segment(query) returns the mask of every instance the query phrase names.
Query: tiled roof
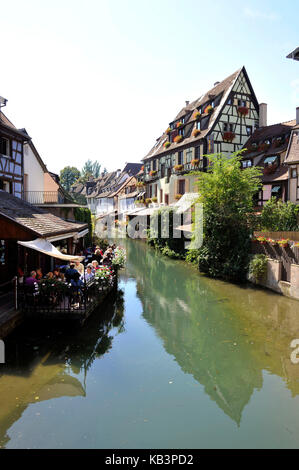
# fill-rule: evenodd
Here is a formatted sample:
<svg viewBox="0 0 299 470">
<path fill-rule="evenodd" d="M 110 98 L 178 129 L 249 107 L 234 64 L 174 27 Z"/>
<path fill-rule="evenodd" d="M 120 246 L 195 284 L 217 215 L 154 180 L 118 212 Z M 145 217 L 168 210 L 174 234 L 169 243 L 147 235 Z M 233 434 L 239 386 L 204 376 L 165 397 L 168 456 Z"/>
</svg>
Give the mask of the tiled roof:
<svg viewBox="0 0 299 470">
<path fill-rule="evenodd" d="M 169 153 L 169 151 L 173 151 L 178 148 L 182 147 L 191 142 L 195 142 L 200 140 L 211 132 L 216 119 L 223 106 L 224 102 L 235 82 L 238 76 L 243 69 L 239 69 L 221 82 L 216 85 L 210 90 L 199 98 L 186 106 L 180 111 L 172 122 L 173 122 L 189 114 L 189 118 L 186 122 L 187 125 L 185 127 L 188 131 L 188 136 L 184 138 L 181 143 L 173 143 L 166 149 L 162 146 L 168 139 L 166 132 L 157 139 L 156 143 L 149 153 L 145 156 L 143 160 L 165 153 Z M 196 120 L 193 119 L 193 113 L 201 106 L 206 104 L 214 98 L 221 95 L 222 95 L 221 101 L 210 117 L 207 129 L 201 131 L 197 137 L 192 136 L 192 132 L 195 128 Z"/>
<path fill-rule="evenodd" d="M 25 229 L 32 231 L 36 236 L 43 237 L 50 236 L 71 232 L 76 232 L 87 228 L 87 224 L 69 222 L 44 211 L 4 191 L 0 191 L 0 215 L 20 225 Z"/>
<path fill-rule="evenodd" d="M 288 167 L 286 166 L 280 166 L 275 172 L 268 174 L 263 175 L 262 177 L 262 181 L 264 184 L 267 183 L 280 181 L 287 180 L 288 178 Z"/>
<path fill-rule="evenodd" d="M 288 136 L 291 132 L 293 128 L 296 124 L 296 120 L 292 120 L 284 122 L 263 127 L 256 129 L 244 146 L 244 148 L 250 148 L 254 143 L 259 144 L 263 143 L 266 139 L 274 139 L 284 135 Z M 269 155 L 274 153 L 277 154 L 284 152 L 287 148 L 288 144 L 288 140 L 283 143 L 278 147 L 272 144 L 269 148 L 265 150 L 261 150 L 255 149 L 251 151 L 244 152 L 244 159 L 249 157 L 253 158 L 260 154 L 261 155 Z"/>
<path fill-rule="evenodd" d="M 297 126 L 292 134 L 290 142 L 289 149 L 286 159 L 286 163 L 292 163 L 299 162 L 299 131 L 296 129 L 299 129 L 299 126 Z"/>
<path fill-rule="evenodd" d="M 13 124 L 5 115 L 1 110 L 0 115 L 0 124 L 1 122 L 8 127 L 13 128 L 11 129 L 17 130 L 17 129 Z"/>
<path fill-rule="evenodd" d="M 123 170 L 123 172 L 129 173 L 128 174 L 131 176 L 135 176 L 140 170 L 142 166 L 142 164 L 140 163 L 127 163 Z"/>
</svg>

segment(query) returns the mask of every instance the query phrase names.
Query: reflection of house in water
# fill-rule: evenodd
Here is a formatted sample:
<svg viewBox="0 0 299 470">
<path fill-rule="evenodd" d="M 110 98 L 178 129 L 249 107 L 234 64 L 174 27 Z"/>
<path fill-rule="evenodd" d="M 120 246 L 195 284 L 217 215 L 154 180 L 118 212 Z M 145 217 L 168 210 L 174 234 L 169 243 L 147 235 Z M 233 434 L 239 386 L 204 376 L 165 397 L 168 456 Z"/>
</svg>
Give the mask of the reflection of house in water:
<svg viewBox="0 0 299 470">
<path fill-rule="evenodd" d="M 241 420 L 242 412 L 255 390 L 261 389 L 263 384 L 263 371 L 268 371 L 285 379 L 288 387 L 295 396 L 299 391 L 299 368 L 290 364 L 290 341 L 299 333 L 299 317 L 294 308 L 299 304 L 292 300 L 261 290 L 241 287 L 200 277 L 197 271 L 191 268 L 186 278 L 186 266 L 176 261 L 172 262 L 162 257 L 155 256 L 152 250 L 144 249 L 141 243 L 131 243 L 128 249 L 134 251 L 130 255 L 131 263 L 138 260 L 133 267 L 138 281 L 138 295 L 142 301 L 144 318 L 153 326 L 162 339 L 166 351 L 172 355 L 185 373 L 192 374 L 195 379 L 204 386 L 205 391 L 220 408 L 238 424 Z"/>
<path fill-rule="evenodd" d="M 34 331 L 34 325 L 26 325 L 21 329 L 17 330 L 6 342 L 6 363 L 0 376 L 0 447 L 4 446 L 9 440 L 7 431 L 22 415 L 29 405 L 43 401 L 63 397 L 86 397 L 86 376 L 91 365 L 95 359 L 107 353 L 111 347 L 114 336 L 124 330 L 123 307 L 123 292 L 119 290 L 115 296 L 110 298 L 104 312 L 92 315 L 83 329 L 71 331 L 66 324 L 66 329 L 60 336 L 55 329 L 46 329 L 42 332 L 38 330 Z M 115 329 L 112 336 L 111 329 Z"/>
</svg>

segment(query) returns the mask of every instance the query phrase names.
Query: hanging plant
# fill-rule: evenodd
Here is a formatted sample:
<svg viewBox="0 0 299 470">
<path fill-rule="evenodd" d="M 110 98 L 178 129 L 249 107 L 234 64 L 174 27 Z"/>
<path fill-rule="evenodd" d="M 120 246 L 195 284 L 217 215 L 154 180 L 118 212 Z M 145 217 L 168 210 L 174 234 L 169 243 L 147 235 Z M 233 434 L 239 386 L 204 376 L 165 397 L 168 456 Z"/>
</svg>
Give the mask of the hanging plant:
<svg viewBox="0 0 299 470">
<path fill-rule="evenodd" d="M 168 136 L 171 132 L 171 128 L 169 126 L 166 131 L 166 133 Z"/>
<path fill-rule="evenodd" d="M 177 143 L 178 143 L 182 142 L 183 138 L 183 136 L 179 135 L 178 135 L 174 138 L 174 142 Z"/>
<path fill-rule="evenodd" d="M 171 144 L 171 142 L 167 141 L 164 143 L 164 148 L 167 148 L 165 149 L 169 148 L 169 147 Z"/>
<path fill-rule="evenodd" d="M 207 114 L 212 114 L 214 110 L 214 108 L 210 105 L 209 105 L 205 108 L 204 113 Z"/>
<path fill-rule="evenodd" d="M 231 142 L 233 141 L 235 137 L 235 133 L 234 132 L 226 131 L 228 132 L 224 132 L 223 136 L 223 140 L 227 142 Z"/>
<path fill-rule="evenodd" d="M 248 115 L 249 109 L 245 106 L 239 106 L 238 109 L 238 113 L 242 115 L 243 116 L 244 116 Z"/>
<path fill-rule="evenodd" d="M 193 114 L 193 119 L 196 120 L 200 119 L 201 115 L 202 114 L 198 111 Z"/>
<path fill-rule="evenodd" d="M 181 121 L 176 124 L 176 128 L 180 128 L 184 125 L 183 124 Z"/>
<path fill-rule="evenodd" d="M 196 137 L 200 134 L 201 131 L 199 129 L 195 129 L 193 132 L 193 136 Z"/>
<path fill-rule="evenodd" d="M 150 176 L 155 176 L 157 174 L 157 170 L 151 170 L 149 173 Z"/>
<path fill-rule="evenodd" d="M 198 166 L 199 165 L 199 161 L 201 160 L 198 159 L 193 159 L 191 162 L 192 165 L 194 166 Z"/>
</svg>

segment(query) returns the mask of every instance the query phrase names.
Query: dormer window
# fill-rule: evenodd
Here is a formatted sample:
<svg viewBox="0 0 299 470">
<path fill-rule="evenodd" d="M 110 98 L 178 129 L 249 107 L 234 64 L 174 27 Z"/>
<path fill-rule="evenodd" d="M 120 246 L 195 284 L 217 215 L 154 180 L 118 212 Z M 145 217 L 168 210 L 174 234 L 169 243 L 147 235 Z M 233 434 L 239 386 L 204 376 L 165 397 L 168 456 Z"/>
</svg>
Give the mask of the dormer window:
<svg viewBox="0 0 299 470">
<path fill-rule="evenodd" d="M 264 163 L 265 167 L 269 167 L 269 168 L 273 167 L 277 167 L 279 163 L 279 160 L 278 155 L 271 155 L 273 156 L 269 156 L 264 159 Z"/>
<path fill-rule="evenodd" d="M 252 166 L 252 161 L 248 159 L 249 160 L 243 160 L 242 163 L 242 168 L 248 168 Z"/>
</svg>

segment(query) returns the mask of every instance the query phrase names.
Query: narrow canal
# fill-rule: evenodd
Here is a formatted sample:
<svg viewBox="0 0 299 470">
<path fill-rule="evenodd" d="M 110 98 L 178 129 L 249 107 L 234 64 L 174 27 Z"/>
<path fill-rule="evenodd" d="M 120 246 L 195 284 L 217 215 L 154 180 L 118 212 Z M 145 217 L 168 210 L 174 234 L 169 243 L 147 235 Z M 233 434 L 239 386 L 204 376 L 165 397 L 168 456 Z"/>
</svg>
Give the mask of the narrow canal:
<svg viewBox="0 0 299 470">
<path fill-rule="evenodd" d="M 0 447 L 5 448 L 224 448 L 299 447 L 299 364 L 293 364 L 290 359 L 292 339 L 299 338 L 299 303 L 263 290 L 237 286 L 201 277 L 196 270 L 183 263 L 161 257 L 141 242 L 127 241 L 127 268 L 121 272 L 117 297 L 111 298 L 105 308 L 95 313 L 81 331 L 68 328 L 39 329 L 26 325 L 14 333 L 6 342 L 7 363 L 0 370 Z"/>
</svg>

